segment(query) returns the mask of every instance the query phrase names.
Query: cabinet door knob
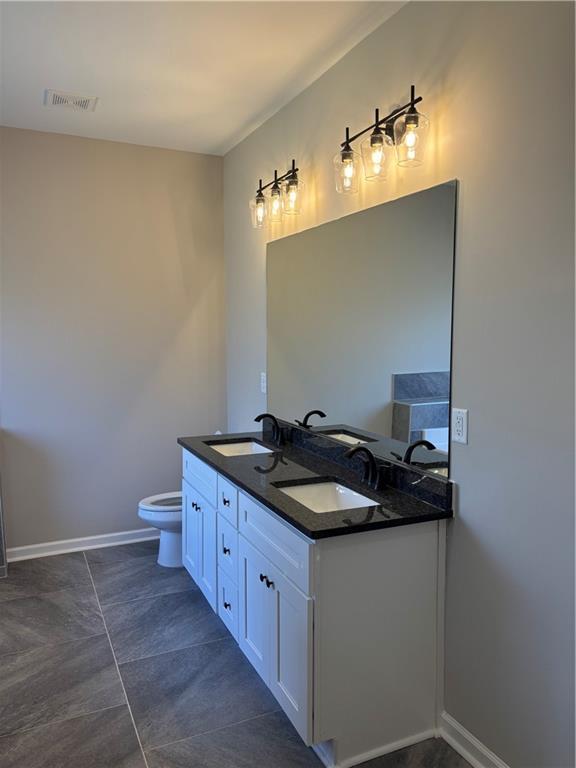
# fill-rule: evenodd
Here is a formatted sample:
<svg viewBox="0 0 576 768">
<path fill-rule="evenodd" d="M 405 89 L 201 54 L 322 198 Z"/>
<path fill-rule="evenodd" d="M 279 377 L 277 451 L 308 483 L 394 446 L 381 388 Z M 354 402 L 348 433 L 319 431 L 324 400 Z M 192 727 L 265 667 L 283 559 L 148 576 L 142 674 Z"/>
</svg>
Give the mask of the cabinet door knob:
<svg viewBox="0 0 576 768">
<path fill-rule="evenodd" d="M 225 609 L 229 610 L 231 608 L 231 604 L 228 602 L 224 601 L 223 605 Z"/>
<path fill-rule="evenodd" d="M 198 510 L 198 504 L 196 502 L 192 502 L 191 505 L 194 510 Z"/>
<path fill-rule="evenodd" d="M 230 499 L 228 499 L 223 495 L 222 497 L 224 506 L 229 507 L 231 502 L 230 503 Z"/>
<path fill-rule="evenodd" d="M 266 577 L 266 584 L 267 588 L 271 588 L 274 589 L 274 582 L 270 580 Z"/>
<path fill-rule="evenodd" d="M 224 546 L 223 549 L 223 554 L 225 555 L 229 555 L 231 551 L 229 547 Z"/>
<path fill-rule="evenodd" d="M 259 577 L 261 582 L 267 581 L 267 577 L 263 574 L 261 572 Z"/>
</svg>

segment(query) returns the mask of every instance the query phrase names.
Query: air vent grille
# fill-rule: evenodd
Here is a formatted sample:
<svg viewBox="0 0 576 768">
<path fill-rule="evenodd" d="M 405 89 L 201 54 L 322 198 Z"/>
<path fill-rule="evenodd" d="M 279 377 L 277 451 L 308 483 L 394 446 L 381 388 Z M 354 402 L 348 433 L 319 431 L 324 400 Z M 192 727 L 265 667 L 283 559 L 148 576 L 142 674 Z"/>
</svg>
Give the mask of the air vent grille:
<svg viewBox="0 0 576 768">
<path fill-rule="evenodd" d="M 81 96 L 49 89 L 46 88 L 44 96 L 44 105 L 53 108 L 58 108 L 71 109 L 77 111 L 94 111 L 98 101 L 98 97 Z"/>
</svg>

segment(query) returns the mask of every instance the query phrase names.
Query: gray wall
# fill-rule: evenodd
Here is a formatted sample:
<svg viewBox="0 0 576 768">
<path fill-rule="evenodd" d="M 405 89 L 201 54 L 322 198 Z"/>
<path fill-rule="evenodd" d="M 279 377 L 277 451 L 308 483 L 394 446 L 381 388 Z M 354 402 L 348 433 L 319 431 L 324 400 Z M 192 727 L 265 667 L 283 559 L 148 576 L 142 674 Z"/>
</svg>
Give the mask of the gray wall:
<svg viewBox="0 0 576 768">
<path fill-rule="evenodd" d="M 366 210 L 270 243 L 267 250 L 267 332 L 268 410 L 290 421 L 301 417 L 314 406 L 326 411 L 328 423 L 344 423 L 392 437 L 392 375 L 398 373 L 450 370 L 450 353 L 454 233 L 455 183 L 450 183 Z"/>
<path fill-rule="evenodd" d="M 225 157 L 225 248 L 227 272 L 229 425 L 234 431 L 252 427 L 254 415 L 265 408 L 266 398 L 259 390 L 259 372 L 266 368 L 265 253 L 266 241 L 452 178 L 461 180 L 455 278 L 454 405 L 470 408 L 469 446 L 453 445 L 453 476 L 460 487 L 457 519 L 450 525 L 448 547 L 445 704 L 449 713 L 514 768 L 567 768 L 575 764 L 572 744 L 573 708 L 573 393 L 573 167 L 573 8 L 570 3 L 411 2 Z M 370 121 L 375 105 L 384 109 L 405 96 L 412 81 L 426 98 L 421 108 L 432 119 L 432 141 L 427 162 L 419 169 L 396 169 L 383 189 L 365 184 L 357 197 L 337 196 L 333 186 L 331 161 L 347 124 L 358 130 Z M 286 165 L 295 156 L 310 191 L 306 211 L 295 222 L 282 224 L 272 233 L 250 229 L 247 205 L 258 179 Z M 546 120 L 536 119 L 545 105 Z"/>
<path fill-rule="evenodd" d="M 149 494 L 179 489 L 181 469 L 177 435 L 210 432 L 225 425 L 225 395 L 223 305 L 222 162 L 220 158 L 15 129 L 2 129 L 0 140 L 2 166 L 1 357 L 2 482 L 8 547 L 142 528 L 137 515 L 137 500 Z"/>
</svg>

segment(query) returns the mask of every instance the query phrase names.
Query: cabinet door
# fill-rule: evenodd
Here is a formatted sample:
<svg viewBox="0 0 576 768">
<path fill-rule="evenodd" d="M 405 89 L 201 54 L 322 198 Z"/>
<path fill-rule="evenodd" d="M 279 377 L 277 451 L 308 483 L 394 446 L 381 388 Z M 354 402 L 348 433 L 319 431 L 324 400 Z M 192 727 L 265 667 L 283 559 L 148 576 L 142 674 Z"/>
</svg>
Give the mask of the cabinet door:
<svg viewBox="0 0 576 768">
<path fill-rule="evenodd" d="M 312 678 L 313 638 L 313 600 L 305 595 L 277 570 L 273 568 L 272 584 L 269 590 L 272 603 L 269 619 L 272 628 L 269 685 L 272 692 L 302 738 L 308 745 L 312 743 Z"/>
<path fill-rule="evenodd" d="M 213 610 L 217 612 L 217 533 L 216 510 L 204 500 L 200 500 L 198 504 L 199 509 L 200 533 L 199 579 L 198 584 Z"/>
<path fill-rule="evenodd" d="M 270 590 L 266 585 L 266 579 L 271 579 L 269 561 L 243 538 L 239 536 L 239 617 L 238 640 L 240 648 L 264 681 L 269 685 L 269 673 L 271 642 L 270 606 L 271 606 Z"/>
<path fill-rule="evenodd" d="M 193 505 L 195 495 L 193 490 L 187 482 L 183 479 L 182 488 L 182 550 L 183 565 L 197 584 L 199 585 L 200 581 L 200 571 L 199 567 L 200 551 L 200 514 Z"/>
</svg>

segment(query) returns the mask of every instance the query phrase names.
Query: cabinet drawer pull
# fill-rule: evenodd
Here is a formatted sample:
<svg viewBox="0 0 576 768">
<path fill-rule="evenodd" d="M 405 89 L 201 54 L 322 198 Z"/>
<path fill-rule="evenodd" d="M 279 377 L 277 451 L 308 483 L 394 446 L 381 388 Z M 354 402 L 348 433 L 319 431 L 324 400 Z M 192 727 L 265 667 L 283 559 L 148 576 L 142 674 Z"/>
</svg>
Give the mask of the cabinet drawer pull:
<svg viewBox="0 0 576 768">
<path fill-rule="evenodd" d="M 229 498 L 228 500 L 224 495 L 222 495 L 223 503 L 224 506 L 229 507 L 231 503 Z"/>
<path fill-rule="evenodd" d="M 229 547 L 223 546 L 223 550 L 222 550 L 224 555 L 230 555 L 231 551 Z"/>
<path fill-rule="evenodd" d="M 223 605 L 225 609 L 230 610 L 231 608 L 231 603 L 224 601 Z"/>
</svg>

